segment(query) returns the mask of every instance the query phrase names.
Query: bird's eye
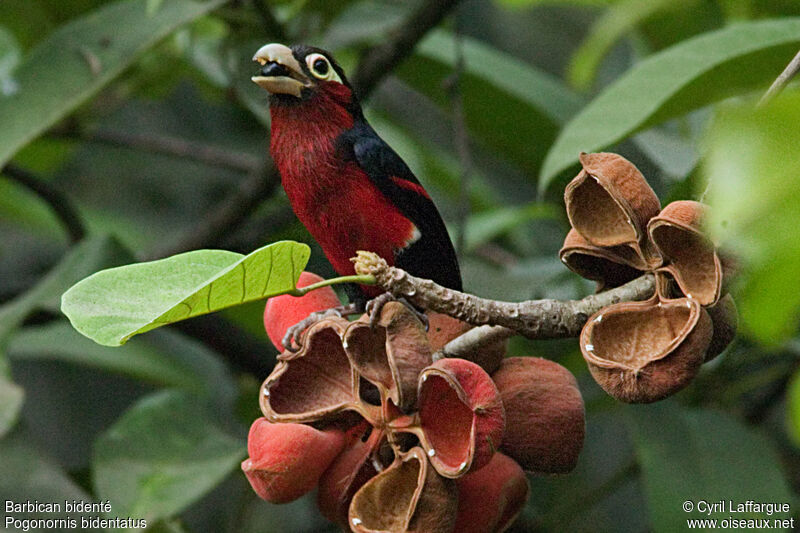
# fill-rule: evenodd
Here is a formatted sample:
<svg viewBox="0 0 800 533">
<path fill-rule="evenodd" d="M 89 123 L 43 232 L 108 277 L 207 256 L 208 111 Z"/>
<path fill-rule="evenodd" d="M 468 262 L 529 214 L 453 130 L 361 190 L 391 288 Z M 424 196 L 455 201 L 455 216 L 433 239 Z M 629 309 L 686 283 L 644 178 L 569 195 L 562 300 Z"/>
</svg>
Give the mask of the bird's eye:
<svg viewBox="0 0 800 533">
<path fill-rule="evenodd" d="M 327 81 L 340 81 L 338 76 L 332 67 L 328 59 L 323 54 L 315 53 L 306 57 L 306 63 L 311 73 L 319 79 Z"/>
<path fill-rule="evenodd" d="M 328 62 L 324 59 L 320 58 L 320 59 L 315 60 L 313 64 L 313 68 L 314 72 L 318 74 L 323 76 L 327 74 L 329 69 Z"/>
</svg>

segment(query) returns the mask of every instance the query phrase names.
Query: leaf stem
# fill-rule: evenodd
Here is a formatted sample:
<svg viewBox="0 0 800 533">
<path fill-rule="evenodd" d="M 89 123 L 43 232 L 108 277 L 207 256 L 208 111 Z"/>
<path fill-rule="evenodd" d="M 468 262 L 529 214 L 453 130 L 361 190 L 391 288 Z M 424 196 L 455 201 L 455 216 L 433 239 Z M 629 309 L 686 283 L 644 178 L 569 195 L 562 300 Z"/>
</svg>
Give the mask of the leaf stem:
<svg viewBox="0 0 800 533">
<path fill-rule="evenodd" d="M 328 286 L 349 283 L 356 283 L 366 285 L 374 285 L 377 283 L 376 278 L 372 275 L 349 275 L 328 279 L 300 288 L 296 288 L 287 294 L 298 297 L 302 296 L 314 290 Z"/>
<path fill-rule="evenodd" d="M 761 107 L 767 104 L 784 89 L 794 75 L 796 75 L 800 69 L 800 50 L 798 52 L 782 72 L 776 79 L 763 96 L 756 106 Z"/>
</svg>

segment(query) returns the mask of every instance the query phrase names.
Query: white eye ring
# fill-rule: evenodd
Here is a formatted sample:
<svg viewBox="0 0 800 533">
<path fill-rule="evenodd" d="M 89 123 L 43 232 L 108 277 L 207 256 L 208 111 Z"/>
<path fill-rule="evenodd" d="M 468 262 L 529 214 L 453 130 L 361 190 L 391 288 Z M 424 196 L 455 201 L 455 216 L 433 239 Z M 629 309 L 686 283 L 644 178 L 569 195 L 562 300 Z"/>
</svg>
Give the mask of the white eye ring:
<svg viewBox="0 0 800 533">
<path fill-rule="evenodd" d="M 321 80 L 328 81 L 335 81 L 342 83 L 340 78 L 328 59 L 323 55 L 318 53 L 314 53 L 307 56 L 305 59 L 307 66 L 312 75 Z M 320 61 L 324 62 L 325 67 L 321 70 L 324 72 L 318 72 L 314 65 Z"/>
</svg>

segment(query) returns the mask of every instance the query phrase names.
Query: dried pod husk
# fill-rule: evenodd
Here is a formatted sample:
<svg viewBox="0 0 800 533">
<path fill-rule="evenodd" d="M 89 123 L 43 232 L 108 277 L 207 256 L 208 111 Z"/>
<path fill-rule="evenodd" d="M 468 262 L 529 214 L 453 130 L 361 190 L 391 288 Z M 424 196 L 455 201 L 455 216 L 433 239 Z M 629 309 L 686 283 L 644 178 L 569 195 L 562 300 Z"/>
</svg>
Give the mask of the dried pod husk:
<svg viewBox="0 0 800 533">
<path fill-rule="evenodd" d="M 284 503 L 292 501 L 304 495 L 317 485 L 319 478 L 342 449 L 345 443 L 344 433 L 336 429 L 321 431 L 307 425 L 286 423 L 274 424 L 263 418 L 259 418 L 252 424 L 248 439 L 248 449 L 249 457 L 240 465 L 256 493 L 264 500 L 274 503 Z"/>
<path fill-rule="evenodd" d="M 368 481 L 354 496 L 349 509 L 349 525 L 352 531 L 359 533 L 371 533 L 384 532 L 449 533 L 453 530 L 457 508 L 457 489 L 453 481 L 440 476 L 431 466 L 421 448 L 416 447 L 398 456 L 388 468 Z"/>
<path fill-rule="evenodd" d="M 591 244 L 601 247 L 628 245 L 636 251 L 643 263 L 648 264 L 652 261 L 645 246 L 647 222 L 660 211 L 660 202 L 642 174 L 634 165 L 620 155 L 609 153 L 580 154 L 580 159 L 583 169 L 565 188 L 565 199 L 568 217 L 572 226 Z"/>
<path fill-rule="evenodd" d="M 475 472 L 471 472 L 455 481 L 459 489 L 458 512 L 454 531 L 461 533 L 498 533 L 506 530 L 514 521 L 522 510 L 528 498 L 530 489 L 527 477 L 518 463 L 501 452 L 496 452 L 487 466 Z"/>
<path fill-rule="evenodd" d="M 501 366 L 492 376 L 501 396 L 506 415 L 506 423 L 501 450 L 513 458 L 527 471 L 541 473 L 567 473 L 575 467 L 584 442 L 585 432 L 585 419 L 584 404 L 577 382 L 571 372 L 555 362 L 536 357 L 512 357 L 504 360 Z"/>
<path fill-rule="evenodd" d="M 350 322 L 344 319 L 335 317 L 319 321 L 307 330 L 302 348 L 296 353 L 286 352 L 279 357 L 279 362 L 262 386 L 260 397 L 261 410 L 268 419 L 274 422 L 312 422 L 331 417 L 349 409 L 358 410 L 360 406 L 358 400 L 358 378 L 342 346 L 341 335 Z"/>
<path fill-rule="evenodd" d="M 350 441 L 319 479 L 317 497 L 317 505 L 321 512 L 327 519 L 348 529 L 348 515 L 350 504 L 356 492 L 368 481 L 378 473 L 373 457 L 377 450 L 385 440 L 383 432 L 373 429 L 366 439 L 355 438 Z"/>
<path fill-rule="evenodd" d="M 323 287 L 312 291 L 301 297 L 296 297 L 289 295 L 276 296 L 267 300 L 263 317 L 265 329 L 271 341 L 279 352 L 285 351 L 281 341 L 287 329 L 306 318 L 311 313 L 336 307 L 340 305 L 340 301 L 331 287 Z M 296 287 L 305 287 L 325 280 L 314 273 L 304 271 L 300 275 Z"/>
<path fill-rule="evenodd" d="M 709 315 L 695 299 L 660 301 L 655 297 L 645 302 L 624 302 L 604 308 L 589 319 L 581 332 L 580 343 L 582 353 L 595 380 L 610 395 L 622 401 L 633 403 L 646 403 L 660 400 L 685 387 L 696 375 L 703 361 L 712 336 L 712 324 Z"/>
<path fill-rule="evenodd" d="M 611 247 L 600 247 L 592 245 L 573 228 L 568 233 L 559 254 L 561 261 L 572 271 L 587 279 L 597 282 L 597 292 L 622 285 L 642 275 L 642 269 L 647 267 L 642 259 L 633 248 L 626 245 Z"/>
<path fill-rule="evenodd" d="M 474 327 L 468 323 L 441 313 L 431 312 L 426 312 L 429 322 L 427 334 L 431 347 L 434 352 L 440 349 L 447 343 Z"/>
<path fill-rule="evenodd" d="M 463 359 L 449 358 L 440 360 L 423 370 L 419 379 L 419 397 L 418 410 L 421 432 L 419 436 L 432 464 L 441 475 L 451 478 L 459 477 L 471 469 L 477 470 L 487 464 L 502 442 L 505 415 L 499 392 L 491 378 L 479 365 Z"/>
<path fill-rule="evenodd" d="M 706 216 L 707 207 L 695 201 L 677 201 L 670 204 L 657 216 L 650 221 L 648 228 L 651 240 L 663 257 L 664 265 L 661 269 L 671 274 L 685 296 L 699 301 L 701 305 L 708 306 L 716 304 L 722 294 L 723 278 L 723 267 L 714 245 L 703 233 L 703 221 Z"/>
<path fill-rule="evenodd" d="M 714 306 L 706 308 L 713 324 L 713 333 L 709 347 L 707 351 L 705 361 L 708 362 L 724 351 L 727 346 L 732 342 L 736 335 L 738 328 L 738 315 L 735 303 L 731 294 L 726 294 Z"/>
<path fill-rule="evenodd" d="M 348 327 L 342 338 L 347 353 L 354 367 L 363 378 L 374 384 L 400 408 L 406 410 L 417 403 L 417 381 L 420 371 L 432 362 L 432 351 L 424 326 L 414 314 L 403 304 L 395 301 L 383 306 L 377 326 L 373 329 L 365 319 L 354 322 Z"/>
</svg>

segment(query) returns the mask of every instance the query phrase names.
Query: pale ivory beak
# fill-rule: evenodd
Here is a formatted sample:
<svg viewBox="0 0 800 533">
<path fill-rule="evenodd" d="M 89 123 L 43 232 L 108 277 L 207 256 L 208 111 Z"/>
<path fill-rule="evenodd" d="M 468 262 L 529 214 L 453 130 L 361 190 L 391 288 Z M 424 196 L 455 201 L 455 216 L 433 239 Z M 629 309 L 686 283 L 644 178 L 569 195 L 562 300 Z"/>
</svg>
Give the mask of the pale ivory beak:
<svg viewBox="0 0 800 533">
<path fill-rule="evenodd" d="M 269 92 L 275 94 L 287 94 L 300 98 L 302 89 L 311 85 L 309 78 L 304 74 L 301 65 L 294 57 L 290 48 L 277 42 L 262 46 L 255 54 L 252 59 L 264 67 L 260 75 L 251 77 L 251 80 Z"/>
</svg>

